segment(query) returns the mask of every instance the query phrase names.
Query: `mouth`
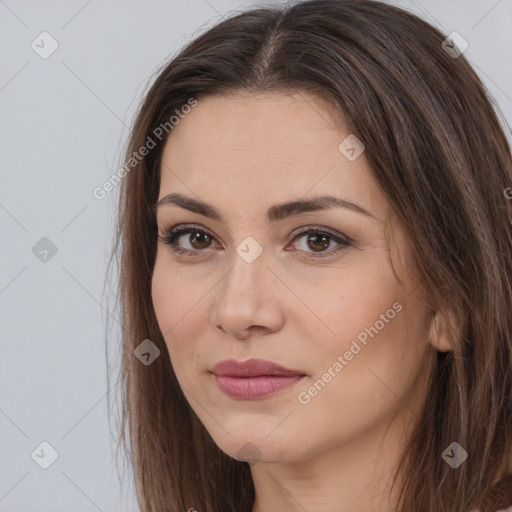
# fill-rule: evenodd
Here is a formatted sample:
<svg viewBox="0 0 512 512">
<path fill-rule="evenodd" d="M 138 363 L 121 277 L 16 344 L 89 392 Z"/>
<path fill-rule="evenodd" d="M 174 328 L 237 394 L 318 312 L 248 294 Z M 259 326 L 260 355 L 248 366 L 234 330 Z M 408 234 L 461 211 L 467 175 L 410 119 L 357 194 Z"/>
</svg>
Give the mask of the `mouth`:
<svg viewBox="0 0 512 512">
<path fill-rule="evenodd" d="M 245 399 L 253 399 L 266 397 L 289 388 L 306 376 L 303 372 L 286 368 L 269 361 L 258 359 L 251 359 L 244 362 L 240 362 L 233 360 L 225 360 L 215 365 L 211 371 L 220 390 L 231 397 Z"/>
</svg>

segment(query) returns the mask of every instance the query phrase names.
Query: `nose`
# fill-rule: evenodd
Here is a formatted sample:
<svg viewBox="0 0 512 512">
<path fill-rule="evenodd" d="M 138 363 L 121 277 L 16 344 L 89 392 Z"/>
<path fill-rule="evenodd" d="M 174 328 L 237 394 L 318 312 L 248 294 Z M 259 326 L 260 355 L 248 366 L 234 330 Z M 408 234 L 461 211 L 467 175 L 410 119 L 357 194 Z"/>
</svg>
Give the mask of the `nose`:
<svg viewBox="0 0 512 512">
<path fill-rule="evenodd" d="M 214 328 L 239 339 L 246 339 L 256 333 L 260 335 L 278 331 L 284 323 L 284 302 L 281 295 L 287 291 L 274 272 L 269 266 L 264 250 L 255 260 L 249 263 L 237 253 L 234 254 L 232 267 L 226 273 L 216 288 L 216 299 L 210 315 L 211 323 Z"/>
</svg>

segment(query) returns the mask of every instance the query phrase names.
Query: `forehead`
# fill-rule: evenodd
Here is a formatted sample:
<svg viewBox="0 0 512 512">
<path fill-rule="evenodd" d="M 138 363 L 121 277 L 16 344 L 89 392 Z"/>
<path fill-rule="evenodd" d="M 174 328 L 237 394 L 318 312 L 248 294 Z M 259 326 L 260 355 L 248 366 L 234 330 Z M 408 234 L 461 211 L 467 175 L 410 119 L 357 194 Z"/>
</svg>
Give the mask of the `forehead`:
<svg viewBox="0 0 512 512">
<path fill-rule="evenodd" d="M 202 197 L 214 199 L 244 197 L 248 206 L 252 200 L 274 203 L 304 196 L 308 194 L 333 193 L 358 199 L 370 211 L 376 199 L 382 201 L 363 154 L 352 162 L 340 152 L 339 145 L 351 133 L 343 127 L 340 119 L 333 115 L 329 106 L 316 96 L 298 92 L 294 93 L 236 94 L 229 96 L 210 96 L 198 100 L 197 106 L 172 129 L 165 146 L 162 160 L 160 197 L 171 192 L 192 192 Z M 379 204 L 374 204 L 373 211 L 378 214 Z"/>
<path fill-rule="evenodd" d="M 255 94 L 241 93 L 228 96 L 210 96 L 199 100 L 197 106 L 175 126 L 169 136 L 164 153 L 173 152 L 173 160 L 183 164 L 200 162 L 206 164 L 215 159 L 237 162 L 244 160 L 246 164 L 260 167 L 273 158 L 296 160 L 298 155 L 315 146 L 325 149 L 330 145 L 335 150 L 341 134 L 336 129 L 329 112 L 318 98 L 302 93 L 279 93 Z M 202 169 L 209 166 L 201 165 Z"/>
</svg>

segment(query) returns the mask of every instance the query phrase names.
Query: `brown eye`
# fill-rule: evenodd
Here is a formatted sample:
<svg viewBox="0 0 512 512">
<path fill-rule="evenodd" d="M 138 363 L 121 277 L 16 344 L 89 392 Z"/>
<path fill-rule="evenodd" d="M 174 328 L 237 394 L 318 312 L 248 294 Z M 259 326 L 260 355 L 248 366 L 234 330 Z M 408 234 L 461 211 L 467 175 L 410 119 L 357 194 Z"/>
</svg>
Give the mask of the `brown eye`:
<svg viewBox="0 0 512 512">
<path fill-rule="evenodd" d="M 165 236 L 158 236 L 158 240 L 171 246 L 172 250 L 177 253 L 189 253 L 200 252 L 210 247 L 212 242 L 214 239 L 211 235 L 198 227 L 191 225 L 182 225 L 163 230 L 168 234 Z"/>
<path fill-rule="evenodd" d="M 352 240 L 340 234 L 334 233 L 318 228 L 311 228 L 302 231 L 296 235 L 293 241 L 298 247 L 299 251 L 305 253 L 307 257 L 315 258 L 331 256 L 352 245 Z"/>
<path fill-rule="evenodd" d="M 192 245 L 194 249 L 199 249 L 197 250 L 203 249 L 208 247 L 211 241 L 211 236 L 206 233 L 198 231 L 190 232 L 189 239 L 190 244 Z"/>
<path fill-rule="evenodd" d="M 328 248 L 330 243 L 330 237 L 326 235 L 314 234 L 312 235 L 308 235 L 306 244 L 307 243 L 309 247 L 315 251 L 322 251 Z"/>
</svg>

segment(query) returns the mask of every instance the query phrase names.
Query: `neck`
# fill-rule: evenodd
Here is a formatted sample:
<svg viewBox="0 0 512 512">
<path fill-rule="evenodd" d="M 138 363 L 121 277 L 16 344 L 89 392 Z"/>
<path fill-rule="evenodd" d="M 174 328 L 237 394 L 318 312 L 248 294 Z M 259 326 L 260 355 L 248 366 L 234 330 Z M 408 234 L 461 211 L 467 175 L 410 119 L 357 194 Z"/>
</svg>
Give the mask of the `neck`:
<svg viewBox="0 0 512 512">
<path fill-rule="evenodd" d="M 380 432 L 369 432 L 336 447 L 329 446 L 306 460 L 278 463 L 251 463 L 251 471 L 255 489 L 255 499 L 252 512 L 269 512 L 277 510 L 303 512 L 307 511 L 324 512 L 368 512 L 372 511 L 387 512 L 394 511 L 401 482 L 401 477 L 397 477 L 396 486 L 392 486 L 402 452 L 396 448 L 404 446 L 404 440 L 408 439 L 414 424 L 415 416 L 409 409 L 401 409 L 391 422 L 381 427 Z"/>
</svg>

